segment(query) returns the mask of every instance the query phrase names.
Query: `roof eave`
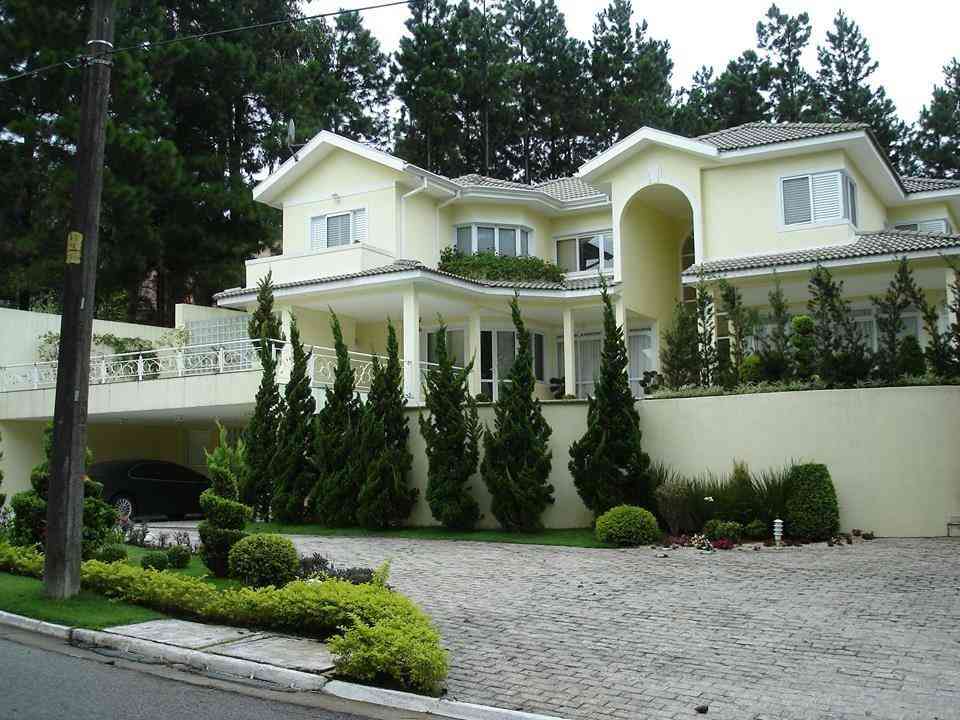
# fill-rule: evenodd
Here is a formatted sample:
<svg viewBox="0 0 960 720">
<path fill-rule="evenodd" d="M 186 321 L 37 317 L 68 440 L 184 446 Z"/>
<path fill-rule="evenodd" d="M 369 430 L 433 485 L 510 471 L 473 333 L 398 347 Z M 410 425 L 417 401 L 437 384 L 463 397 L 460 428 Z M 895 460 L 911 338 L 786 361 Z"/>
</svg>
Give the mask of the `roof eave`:
<svg viewBox="0 0 960 720">
<path fill-rule="evenodd" d="M 660 145 L 709 159 L 716 159 L 719 155 L 719 151 L 714 145 L 653 128 L 644 126 L 596 156 L 582 165 L 577 172 L 577 176 L 588 182 L 622 163 L 631 155 L 651 145 Z"/>
</svg>

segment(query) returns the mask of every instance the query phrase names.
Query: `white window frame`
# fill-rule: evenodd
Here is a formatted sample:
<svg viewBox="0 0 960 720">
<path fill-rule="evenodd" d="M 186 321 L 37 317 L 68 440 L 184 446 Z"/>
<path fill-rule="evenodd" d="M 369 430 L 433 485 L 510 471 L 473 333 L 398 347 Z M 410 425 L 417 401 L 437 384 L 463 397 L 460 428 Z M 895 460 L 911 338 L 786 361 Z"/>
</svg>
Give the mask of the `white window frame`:
<svg viewBox="0 0 960 720">
<path fill-rule="evenodd" d="M 851 311 L 856 322 L 861 323 L 868 321 L 872 323 L 873 327 L 872 331 L 873 343 L 867 348 L 873 352 L 877 351 L 879 343 L 879 328 L 876 322 L 876 308 L 872 306 L 860 306 L 851 307 Z M 917 340 L 922 349 L 926 346 L 928 339 L 926 336 L 922 318 L 918 309 L 912 307 L 907 309 L 903 312 L 901 317 L 903 320 L 910 319 L 916 319 L 917 336 Z"/>
<path fill-rule="evenodd" d="M 502 382 L 510 382 L 506 379 L 501 379 L 497 361 L 498 339 L 498 332 L 512 332 L 514 337 L 515 358 L 519 353 L 519 346 L 518 335 L 515 326 L 503 326 L 481 327 L 481 333 L 490 331 L 492 344 L 491 348 L 492 354 L 492 379 L 483 380 L 482 373 L 482 356 L 477 356 L 476 361 L 481 374 L 480 382 L 481 392 L 484 384 L 492 383 L 493 393 L 492 402 L 496 402 L 499 398 L 499 387 Z M 533 370 L 536 384 L 546 384 L 549 379 L 546 334 L 538 330 L 528 329 L 532 342 L 531 352 L 533 363 Z M 543 339 L 543 379 L 536 379 L 535 335 L 540 335 Z"/>
<path fill-rule="evenodd" d="M 306 221 L 306 252 L 311 253 L 341 250 L 363 242 L 369 237 L 370 214 L 368 206 L 362 205 L 355 207 L 340 209 L 309 215 Z M 347 245 L 327 246 L 320 248 L 314 247 L 312 231 L 314 221 L 322 219 L 325 223 L 329 218 L 346 215 L 350 217 L 350 241 Z M 357 237 L 356 226 L 354 219 L 354 214 L 361 211 L 366 215 L 367 230 L 365 238 L 361 239 Z"/>
<path fill-rule="evenodd" d="M 516 234 L 516 257 L 534 256 L 533 248 L 534 232 L 532 228 L 524 225 L 504 223 L 468 222 L 455 224 L 454 229 L 452 243 L 454 249 L 458 248 L 457 236 L 460 229 L 471 228 L 471 254 L 478 253 L 478 228 L 494 228 L 494 251 L 497 255 L 501 255 L 500 246 L 500 230 L 514 230 Z M 521 232 L 527 232 L 527 253 L 522 253 Z"/>
<path fill-rule="evenodd" d="M 944 223 L 945 227 L 945 234 L 953 234 L 954 229 L 948 217 L 935 217 L 933 218 L 922 218 L 899 221 L 893 223 L 892 228 L 896 230 L 918 232 L 932 232 L 927 230 L 920 231 L 919 227 L 921 224 L 939 221 Z M 908 230 L 902 226 L 911 225 L 917 226 L 915 230 Z"/>
<path fill-rule="evenodd" d="M 784 232 L 842 225 L 849 225 L 853 227 L 858 227 L 859 206 L 860 206 L 857 183 L 846 170 L 842 169 L 821 171 L 813 171 L 781 176 L 777 180 L 778 206 L 777 224 L 779 232 Z M 813 178 L 836 175 L 840 184 L 840 191 L 841 217 L 822 220 L 816 220 L 816 209 L 813 194 Z M 811 218 L 808 222 L 786 224 L 783 186 L 786 181 L 807 178 L 808 191 L 810 200 Z M 851 218 L 851 204 L 849 203 L 846 189 L 848 185 L 853 199 L 852 208 L 854 217 Z"/>
<path fill-rule="evenodd" d="M 604 275 L 613 275 L 616 259 L 612 227 L 606 229 L 567 234 L 554 237 L 553 246 L 554 252 L 553 262 L 559 266 L 559 243 L 563 241 L 576 240 L 576 264 L 577 270 L 571 271 L 566 271 L 565 275 L 571 278 L 597 275 L 597 269 L 579 270 L 580 264 L 580 241 L 587 238 L 609 237 L 609 249 L 612 256 L 611 261 L 614 267 L 607 268 L 603 267 L 603 255 L 606 248 L 606 243 L 602 243 L 601 252 L 601 270 Z"/>
<path fill-rule="evenodd" d="M 579 360 L 580 355 L 577 345 L 582 341 L 600 340 L 602 352 L 603 333 L 602 329 L 590 329 L 575 333 L 574 338 L 574 345 L 575 353 L 574 362 L 575 370 L 578 374 L 574 382 L 577 398 L 586 399 L 586 394 L 581 395 L 581 387 L 587 385 L 596 385 L 594 380 L 582 380 L 579 376 L 580 365 Z M 632 327 L 628 327 L 625 334 L 625 340 L 629 357 L 630 338 L 644 334 L 649 334 L 651 342 L 650 350 L 653 361 L 653 370 L 659 372 L 659 339 L 654 325 L 639 325 Z M 561 348 L 565 354 L 564 337 L 561 335 L 556 337 L 555 351 L 555 360 L 558 365 L 556 369 L 555 377 L 563 377 L 565 369 L 561 360 Z M 633 388 L 639 389 L 643 377 L 631 377 L 628 372 L 628 381 Z M 642 390 L 635 393 L 635 397 L 641 397 Z"/>
</svg>

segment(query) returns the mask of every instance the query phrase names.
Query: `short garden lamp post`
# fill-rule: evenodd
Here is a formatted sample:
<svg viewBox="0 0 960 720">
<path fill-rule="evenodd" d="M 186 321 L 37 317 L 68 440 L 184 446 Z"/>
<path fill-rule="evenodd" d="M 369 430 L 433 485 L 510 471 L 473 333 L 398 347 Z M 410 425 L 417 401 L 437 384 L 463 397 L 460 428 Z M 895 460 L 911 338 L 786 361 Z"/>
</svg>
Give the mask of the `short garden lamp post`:
<svg viewBox="0 0 960 720">
<path fill-rule="evenodd" d="M 774 520 L 773 527 L 773 531 L 775 543 L 776 547 L 780 547 L 783 534 L 783 521 L 778 518 Z"/>
</svg>

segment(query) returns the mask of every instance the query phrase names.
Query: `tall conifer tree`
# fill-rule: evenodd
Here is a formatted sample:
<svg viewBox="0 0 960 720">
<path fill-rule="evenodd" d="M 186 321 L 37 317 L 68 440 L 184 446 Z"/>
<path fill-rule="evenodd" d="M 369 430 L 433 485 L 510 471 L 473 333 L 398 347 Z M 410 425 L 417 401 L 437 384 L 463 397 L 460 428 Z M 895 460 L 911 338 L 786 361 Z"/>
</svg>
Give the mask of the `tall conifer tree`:
<svg viewBox="0 0 960 720">
<path fill-rule="evenodd" d="M 944 78 L 942 85 L 935 86 L 930 103 L 921 112 L 916 132 L 911 143 L 912 150 L 919 164 L 917 170 L 933 177 L 948 178 L 960 178 L 960 57 L 955 57 L 943 67 Z"/>
<path fill-rule="evenodd" d="M 802 53 L 809 42 L 812 30 L 808 14 L 804 12 L 794 16 L 782 12 L 776 4 L 772 4 L 765 15 L 765 19 L 757 23 L 758 47 L 763 50 L 774 122 L 800 122 L 811 118 L 814 89 L 813 80 L 802 64 Z"/>
</svg>

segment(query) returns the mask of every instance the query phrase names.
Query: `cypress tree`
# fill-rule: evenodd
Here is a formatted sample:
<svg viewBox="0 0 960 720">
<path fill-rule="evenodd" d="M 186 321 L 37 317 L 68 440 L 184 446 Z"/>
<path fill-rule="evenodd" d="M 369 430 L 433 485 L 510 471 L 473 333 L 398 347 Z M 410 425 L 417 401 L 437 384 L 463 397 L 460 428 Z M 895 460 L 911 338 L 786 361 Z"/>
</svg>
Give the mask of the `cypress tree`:
<svg viewBox="0 0 960 720">
<path fill-rule="evenodd" d="M 266 276 L 260 279 L 257 286 L 257 306 L 248 323 L 248 338 L 255 340 L 263 338 L 273 341 L 284 339 L 280 321 L 274 310 L 274 301 L 272 277 L 272 271 L 269 271 Z M 261 357 L 265 352 L 263 344 L 260 348 Z"/>
<path fill-rule="evenodd" d="M 290 342 L 292 350 L 292 367 L 285 391 L 282 417 L 279 428 L 276 462 L 276 489 L 272 502 L 273 517 L 283 522 L 301 522 L 304 518 L 307 496 L 315 480 L 308 456 L 313 447 L 313 438 L 315 403 L 308 368 L 313 356 L 305 351 L 301 340 L 296 318 L 292 316 L 290 328 Z"/>
<path fill-rule="evenodd" d="M 224 577 L 228 575 L 228 555 L 233 545 L 245 536 L 244 527 L 252 515 L 252 509 L 239 501 L 239 483 L 246 466 L 246 449 L 242 438 L 238 438 L 235 445 L 230 444 L 226 428 L 218 422 L 219 444 L 212 453 L 206 453 L 206 461 L 212 485 L 200 496 L 200 504 L 206 518 L 198 524 L 198 532 L 202 543 L 201 554 L 204 562 L 215 576 Z"/>
<path fill-rule="evenodd" d="M 693 304 L 696 313 L 698 374 L 698 384 L 702 387 L 709 387 L 718 383 L 721 375 L 723 362 L 718 350 L 715 339 L 715 304 L 712 290 L 707 284 L 705 279 L 701 274 L 696 290 L 696 298 Z"/>
<path fill-rule="evenodd" d="M 317 479 L 307 502 L 321 522 L 329 526 L 338 527 L 355 525 L 357 520 L 357 506 L 362 476 L 362 472 L 357 444 L 362 408 L 355 386 L 355 373 L 350 361 L 348 348 L 344 342 L 340 323 L 336 314 L 331 310 L 331 324 L 337 360 L 333 388 L 326 387 L 324 404 L 316 417 L 313 463 Z"/>
<path fill-rule="evenodd" d="M 817 372 L 824 381 L 831 384 L 852 384 L 867 377 L 871 368 L 872 362 L 859 329 L 853 317 L 849 302 L 843 298 L 843 282 L 834 280 L 830 271 L 818 264 L 812 273 L 808 286 L 810 294 L 808 308 L 814 321 L 814 342 Z"/>
<path fill-rule="evenodd" d="M 409 431 L 405 410 L 407 403 L 403 386 L 403 368 L 400 361 L 396 332 L 392 322 L 388 322 L 387 355 L 386 365 L 382 364 L 378 355 L 373 358 L 373 376 L 361 421 L 360 455 L 365 466 L 358 499 L 357 518 L 362 526 L 374 529 L 395 526 L 403 523 L 411 512 L 418 496 L 418 490 L 409 486 L 408 478 L 412 465 L 412 456 L 407 447 Z"/>
<path fill-rule="evenodd" d="M 916 132 L 911 142 L 912 150 L 923 172 L 935 177 L 950 178 L 960 178 L 960 57 L 955 57 L 943 67 L 944 79 L 943 85 L 936 85 L 933 91 L 930 104 L 924 107 L 921 112 Z"/>
<path fill-rule="evenodd" d="M 425 443 L 428 462 L 428 480 L 426 498 L 433 516 L 449 529 L 472 530 L 480 516 L 478 503 L 470 493 L 469 479 L 476 472 L 479 454 L 478 445 L 480 430 L 476 402 L 469 392 L 468 378 L 474 362 L 462 369 L 456 369 L 446 347 L 446 327 L 441 320 L 436 346 L 437 363 L 427 373 L 425 385 L 425 403 L 428 414 L 419 414 L 419 423 Z"/>
<path fill-rule="evenodd" d="M 725 280 L 721 280 L 719 284 L 722 311 L 726 314 L 727 320 L 733 330 L 730 343 L 731 347 L 729 368 L 731 373 L 724 384 L 735 385 L 740 381 L 743 362 L 748 354 L 747 337 L 751 335 L 757 323 L 757 312 L 744 306 L 742 294 L 739 289 L 729 283 Z"/>
<path fill-rule="evenodd" d="M 878 350 L 876 354 L 877 373 L 883 379 L 892 383 L 902 374 L 900 366 L 901 351 L 905 338 L 900 337 L 904 328 L 903 315 L 917 297 L 922 294 L 917 285 L 906 257 L 900 261 L 888 288 L 882 297 L 871 296 L 871 301 L 874 307 L 878 338 Z"/>
<path fill-rule="evenodd" d="M 627 376 L 628 360 L 623 328 L 617 326 L 613 308 L 604 282 L 601 288 L 604 318 L 604 336 L 599 373 L 595 385 L 595 395 L 588 399 L 587 428 L 585 434 L 571 446 L 569 466 L 577 490 L 585 505 L 597 516 L 618 505 L 629 504 L 652 509 L 656 508 L 650 469 L 650 457 L 642 450 L 639 416 Z"/>
<path fill-rule="evenodd" d="M 770 309 L 769 323 L 772 327 L 769 333 L 759 335 L 759 353 L 761 374 L 764 380 L 773 381 L 785 380 L 792 374 L 791 351 L 791 344 L 788 327 L 791 323 L 788 307 L 779 276 L 774 271 L 774 288 L 768 294 L 768 302 Z"/>
<path fill-rule="evenodd" d="M 696 313 L 693 304 L 680 302 L 675 306 L 672 324 L 663 332 L 660 356 L 661 372 L 665 386 L 674 389 L 696 385 L 699 381 L 699 355 Z"/>
<path fill-rule="evenodd" d="M 552 454 L 548 447 L 552 430 L 544 419 L 539 401 L 534 396 L 536 381 L 534 376 L 530 334 L 523 323 L 517 296 L 511 302 L 512 319 L 516 330 L 518 352 L 507 381 L 502 388 L 495 406 L 494 431 L 486 428 L 483 435 L 484 455 L 480 468 L 483 479 L 492 497 L 491 511 L 504 529 L 530 531 L 542 528 L 541 514 L 554 501 L 552 485 L 547 482 L 552 467 Z"/>
</svg>

